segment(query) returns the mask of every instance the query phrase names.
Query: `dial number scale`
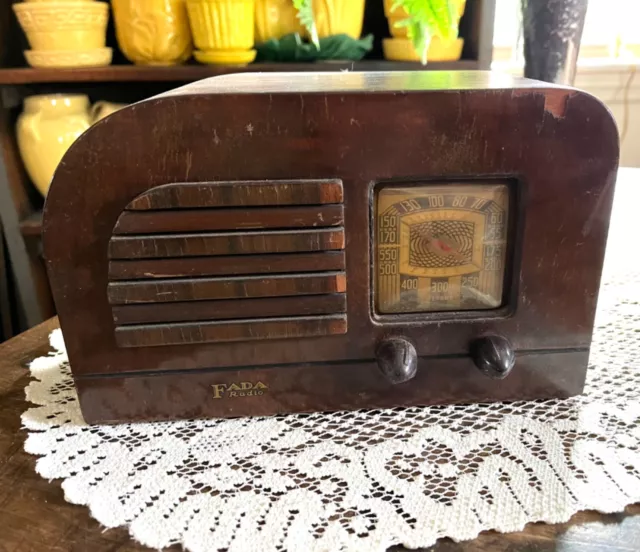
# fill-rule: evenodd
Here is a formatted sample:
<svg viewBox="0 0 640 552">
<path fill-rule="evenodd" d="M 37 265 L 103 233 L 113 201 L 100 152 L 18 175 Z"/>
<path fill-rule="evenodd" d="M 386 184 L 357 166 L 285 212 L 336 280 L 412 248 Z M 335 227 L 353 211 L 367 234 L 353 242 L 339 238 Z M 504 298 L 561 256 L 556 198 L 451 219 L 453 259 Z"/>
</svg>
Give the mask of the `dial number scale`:
<svg viewBox="0 0 640 552">
<path fill-rule="evenodd" d="M 380 313 L 401 313 L 491 309 L 501 307 L 504 287 L 509 209 L 509 188 L 503 184 L 451 184 L 405 187 L 385 187 L 379 190 L 376 198 L 375 291 L 376 310 Z"/>
</svg>

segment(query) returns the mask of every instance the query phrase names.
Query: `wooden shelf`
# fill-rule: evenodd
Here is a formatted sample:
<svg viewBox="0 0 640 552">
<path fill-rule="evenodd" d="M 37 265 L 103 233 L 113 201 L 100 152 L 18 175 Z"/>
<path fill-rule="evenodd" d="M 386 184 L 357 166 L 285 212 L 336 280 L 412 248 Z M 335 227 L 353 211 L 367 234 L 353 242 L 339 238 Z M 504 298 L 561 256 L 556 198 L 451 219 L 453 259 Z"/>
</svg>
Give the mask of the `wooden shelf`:
<svg viewBox="0 0 640 552">
<path fill-rule="evenodd" d="M 289 72 L 350 70 L 354 71 L 409 70 L 474 70 L 480 68 L 477 60 L 463 60 L 451 62 L 431 62 L 426 67 L 416 62 L 403 62 L 366 60 L 358 62 L 277 63 L 258 63 L 245 66 L 216 66 L 191 64 L 179 66 L 153 66 L 113 65 L 104 67 L 67 69 L 23 68 L 10 68 L 0 69 L 0 85 L 20 85 L 38 83 L 107 82 L 190 82 L 217 75 L 245 72 L 269 72 L 280 71 Z"/>
</svg>

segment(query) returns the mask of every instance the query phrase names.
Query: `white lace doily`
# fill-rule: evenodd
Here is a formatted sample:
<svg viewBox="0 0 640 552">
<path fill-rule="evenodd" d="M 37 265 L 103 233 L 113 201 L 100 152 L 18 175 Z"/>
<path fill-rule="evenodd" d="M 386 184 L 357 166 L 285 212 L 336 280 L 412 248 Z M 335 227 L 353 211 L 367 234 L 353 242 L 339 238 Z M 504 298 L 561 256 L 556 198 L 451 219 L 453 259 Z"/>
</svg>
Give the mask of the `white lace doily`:
<svg viewBox="0 0 640 552">
<path fill-rule="evenodd" d="M 93 517 L 106 527 L 127 525 L 133 539 L 156 549 L 178 542 L 191 551 L 380 551 L 396 543 L 421 548 L 444 536 L 457 540 L 474 538 L 481 530 L 515 531 L 532 521 L 563 522 L 580 509 L 616 512 L 640 498 L 640 268 L 636 247 L 629 245 L 628 229 L 637 227 L 634 208 L 640 197 L 629 185 L 617 193 L 586 392 L 583 396 L 562 400 L 348 412 L 263 418 L 88 427 L 82 420 L 59 331 L 50 338 L 56 354 L 35 360 L 30 368 L 35 379 L 26 390 L 28 400 L 38 405 L 23 413 L 23 422 L 29 432 L 24 449 L 39 456 L 36 470 L 47 479 L 61 478 L 67 501 L 88 506 Z"/>
</svg>

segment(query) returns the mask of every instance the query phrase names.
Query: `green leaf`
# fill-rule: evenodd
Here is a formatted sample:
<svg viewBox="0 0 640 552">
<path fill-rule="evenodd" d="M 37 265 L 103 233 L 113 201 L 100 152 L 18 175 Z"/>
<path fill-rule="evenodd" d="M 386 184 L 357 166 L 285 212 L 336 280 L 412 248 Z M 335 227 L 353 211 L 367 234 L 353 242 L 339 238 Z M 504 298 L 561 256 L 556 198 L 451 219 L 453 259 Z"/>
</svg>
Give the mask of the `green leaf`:
<svg viewBox="0 0 640 552">
<path fill-rule="evenodd" d="M 457 37 L 458 30 L 457 6 L 455 0 L 396 0 L 391 9 L 404 9 L 409 17 L 395 24 L 399 27 L 406 27 L 408 36 L 412 41 L 415 49 L 420 56 L 423 64 L 427 63 L 427 51 L 432 38 L 436 36 L 445 41 L 451 41 Z"/>
<path fill-rule="evenodd" d="M 300 22 L 310 35 L 311 41 L 317 49 L 320 49 L 320 44 L 314 18 L 312 0 L 292 0 L 294 7 L 297 11 L 297 16 Z"/>
<path fill-rule="evenodd" d="M 271 39 L 264 43 L 255 45 L 257 52 L 256 61 L 297 62 L 307 62 L 319 60 L 338 60 L 357 61 L 363 58 L 373 48 L 373 35 L 368 35 L 360 39 L 355 39 L 345 34 L 334 35 L 320 39 L 320 49 L 308 42 L 303 41 L 299 34 L 293 33 L 284 36 L 279 39 Z"/>
</svg>

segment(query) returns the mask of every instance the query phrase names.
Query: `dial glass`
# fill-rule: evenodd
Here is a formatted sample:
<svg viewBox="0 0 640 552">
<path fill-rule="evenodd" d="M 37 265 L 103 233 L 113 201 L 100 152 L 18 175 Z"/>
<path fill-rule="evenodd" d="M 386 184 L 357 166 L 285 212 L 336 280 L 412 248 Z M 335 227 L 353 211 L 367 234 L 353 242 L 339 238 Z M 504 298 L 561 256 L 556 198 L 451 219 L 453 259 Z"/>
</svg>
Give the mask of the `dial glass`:
<svg viewBox="0 0 640 552">
<path fill-rule="evenodd" d="M 402 313 L 492 309 L 502 306 L 505 271 L 509 209 L 509 187 L 504 184 L 473 184 L 426 185 L 407 187 L 386 186 L 378 190 L 375 202 L 375 306 L 378 313 Z"/>
</svg>

